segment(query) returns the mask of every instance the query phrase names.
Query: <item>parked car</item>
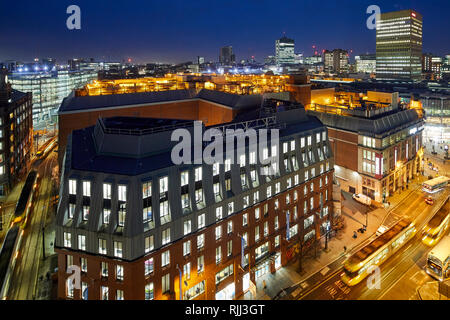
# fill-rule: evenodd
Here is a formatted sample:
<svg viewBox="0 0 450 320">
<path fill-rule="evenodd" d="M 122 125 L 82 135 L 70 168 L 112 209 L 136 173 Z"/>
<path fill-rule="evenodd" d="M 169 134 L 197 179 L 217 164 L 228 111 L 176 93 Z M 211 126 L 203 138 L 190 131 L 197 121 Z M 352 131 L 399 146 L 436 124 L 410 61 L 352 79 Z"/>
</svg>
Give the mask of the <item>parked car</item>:
<svg viewBox="0 0 450 320">
<path fill-rule="evenodd" d="M 372 199 L 369 197 L 363 194 L 359 193 L 360 194 L 353 194 L 352 198 L 357 201 L 366 205 L 371 205 Z"/>
<path fill-rule="evenodd" d="M 425 199 L 425 203 L 430 204 L 428 205 L 433 205 L 434 201 L 432 197 L 426 197 Z"/>
</svg>

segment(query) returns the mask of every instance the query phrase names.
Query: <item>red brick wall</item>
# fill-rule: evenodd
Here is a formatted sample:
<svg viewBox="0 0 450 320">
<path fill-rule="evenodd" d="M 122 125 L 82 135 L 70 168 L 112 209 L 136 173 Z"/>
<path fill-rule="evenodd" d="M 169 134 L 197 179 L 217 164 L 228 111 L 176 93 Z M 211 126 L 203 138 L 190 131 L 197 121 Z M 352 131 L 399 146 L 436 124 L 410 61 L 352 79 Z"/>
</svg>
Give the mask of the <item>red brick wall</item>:
<svg viewBox="0 0 450 320">
<path fill-rule="evenodd" d="M 355 133 L 350 133 L 332 129 L 328 128 L 328 134 L 330 139 L 330 143 L 333 153 L 336 165 L 341 166 L 358 172 L 358 135 Z"/>
</svg>

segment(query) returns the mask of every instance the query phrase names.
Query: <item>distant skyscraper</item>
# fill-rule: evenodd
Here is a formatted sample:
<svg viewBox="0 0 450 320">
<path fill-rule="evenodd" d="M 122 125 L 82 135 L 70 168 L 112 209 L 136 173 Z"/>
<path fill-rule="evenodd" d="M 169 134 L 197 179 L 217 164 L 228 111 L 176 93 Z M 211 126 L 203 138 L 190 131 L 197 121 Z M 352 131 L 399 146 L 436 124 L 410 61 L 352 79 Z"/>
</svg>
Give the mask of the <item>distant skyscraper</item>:
<svg viewBox="0 0 450 320">
<path fill-rule="evenodd" d="M 413 10 L 402 10 L 400 11 L 382 13 L 377 25 L 376 38 L 376 50 L 377 66 L 376 64 L 377 79 L 384 80 L 408 80 L 419 81 L 421 78 L 422 62 L 421 64 L 422 54 L 422 15 Z"/>
<path fill-rule="evenodd" d="M 437 79 L 440 79 L 441 77 L 441 70 L 443 63 L 443 58 L 441 57 L 433 56 L 431 60 L 432 60 L 431 66 L 431 70 L 435 75 Z"/>
<path fill-rule="evenodd" d="M 295 52 L 294 54 L 295 43 L 293 39 L 290 39 L 284 36 L 280 39 L 276 40 L 275 45 L 275 55 L 276 63 L 277 65 L 290 64 L 295 64 Z"/>
<path fill-rule="evenodd" d="M 204 57 L 198 56 L 197 59 L 197 64 L 199 64 L 200 65 L 205 63 L 205 61 Z"/>
<path fill-rule="evenodd" d="M 422 71 L 425 72 L 431 72 L 432 59 L 433 55 L 430 53 L 426 53 L 422 54 Z"/>
<path fill-rule="evenodd" d="M 306 57 L 304 59 L 304 63 L 307 64 L 311 65 L 324 62 L 323 61 L 323 57 L 320 55 L 316 55 L 312 56 Z"/>
<path fill-rule="evenodd" d="M 341 73 L 348 72 L 348 67 L 349 61 L 348 52 L 345 50 L 339 49 L 335 49 L 332 51 L 327 51 L 329 50 L 324 51 L 324 61 L 325 71 L 337 73 Z"/>
<path fill-rule="evenodd" d="M 219 62 L 224 65 L 230 65 L 235 63 L 235 56 L 233 53 L 232 46 L 225 46 L 227 47 L 223 47 L 220 49 Z"/>
</svg>

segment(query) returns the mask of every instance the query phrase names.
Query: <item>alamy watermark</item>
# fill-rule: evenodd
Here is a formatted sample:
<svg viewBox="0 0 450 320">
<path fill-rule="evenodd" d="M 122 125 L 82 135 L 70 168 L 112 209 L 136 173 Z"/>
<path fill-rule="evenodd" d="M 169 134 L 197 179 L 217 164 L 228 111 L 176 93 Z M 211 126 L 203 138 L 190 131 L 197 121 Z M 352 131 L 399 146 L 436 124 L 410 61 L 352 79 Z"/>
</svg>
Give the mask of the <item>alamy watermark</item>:
<svg viewBox="0 0 450 320">
<path fill-rule="evenodd" d="M 260 175 L 273 175 L 279 173 L 279 129 L 237 129 L 223 128 L 223 130 L 216 128 L 211 128 L 206 130 L 202 134 L 202 121 L 194 121 L 194 138 L 188 129 L 182 128 L 175 129 L 171 135 L 171 141 L 179 142 L 172 148 L 171 155 L 171 160 L 175 165 L 186 164 L 206 164 L 210 165 L 217 164 L 234 164 L 245 165 L 248 160 L 248 164 L 256 164 L 258 160 L 261 166 L 260 171 Z M 245 154 L 247 140 L 249 151 L 249 159 L 247 160 Z M 270 134 L 270 147 L 267 139 Z"/>
<path fill-rule="evenodd" d="M 377 290 L 381 289 L 381 272 L 379 267 L 375 265 L 371 265 L 367 270 L 368 276 L 366 284 L 368 289 L 372 290 L 373 289 L 377 289 Z"/>
<path fill-rule="evenodd" d="M 377 5 L 371 5 L 366 9 L 366 13 L 371 15 L 367 18 L 366 25 L 369 30 L 373 30 L 377 28 L 377 22 L 378 22 L 380 18 L 381 10 L 379 6 Z"/>
<path fill-rule="evenodd" d="M 79 6 L 77 5 L 71 5 L 67 7 L 66 12 L 66 13 L 71 15 L 66 19 L 66 25 L 69 30 L 73 30 L 75 29 L 80 30 L 81 28 L 81 10 Z"/>
</svg>

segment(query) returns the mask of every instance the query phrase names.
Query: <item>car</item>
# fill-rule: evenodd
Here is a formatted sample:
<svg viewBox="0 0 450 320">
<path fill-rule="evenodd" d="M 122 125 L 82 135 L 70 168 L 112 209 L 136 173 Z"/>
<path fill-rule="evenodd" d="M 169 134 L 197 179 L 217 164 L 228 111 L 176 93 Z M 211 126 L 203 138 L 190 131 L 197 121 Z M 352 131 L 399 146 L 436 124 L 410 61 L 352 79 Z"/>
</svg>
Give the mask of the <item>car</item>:
<svg viewBox="0 0 450 320">
<path fill-rule="evenodd" d="M 352 198 L 357 201 L 366 205 L 371 205 L 372 199 L 369 197 L 363 194 L 359 193 L 360 194 L 353 194 Z"/>
<path fill-rule="evenodd" d="M 433 205 L 434 201 L 432 197 L 426 197 L 425 199 L 425 203 L 430 204 L 428 205 Z"/>
</svg>

